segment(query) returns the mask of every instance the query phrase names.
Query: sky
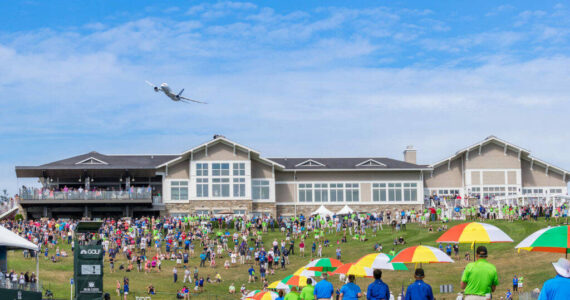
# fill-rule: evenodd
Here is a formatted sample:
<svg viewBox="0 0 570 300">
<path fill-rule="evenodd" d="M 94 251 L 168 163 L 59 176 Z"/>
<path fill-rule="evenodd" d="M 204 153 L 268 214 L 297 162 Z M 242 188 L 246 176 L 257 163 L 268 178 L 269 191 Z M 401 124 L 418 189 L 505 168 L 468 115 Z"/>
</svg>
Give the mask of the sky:
<svg viewBox="0 0 570 300">
<path fill-rule="evenodd" d="M 0 188 L 15 194 L 22 181 L 15 178 L 15 165 L 37 165 L 92 151 L 108 154 L 176 154 L 209 140 L 215 133 L 258 150 L 265 157 L 381 156 L 402 159 L 402 149 L 411 144 L 418 150 L 418 163 L 433 163 L 492 134 L 532 151 L 533 156 L 570 170 L 570 134 L 567 129 L 570 102 L 570 4 L 559 1 L 397 1 L 254 1 L 250 2 L 212 1 L 3 1 L 0 18 Z M 183 88 L 186 97 L 207 101 L 207 105 L 176 103 L 153 91 L 144 80 L 159 84 L 166 81 L 176 91 Z"/>
</svg>

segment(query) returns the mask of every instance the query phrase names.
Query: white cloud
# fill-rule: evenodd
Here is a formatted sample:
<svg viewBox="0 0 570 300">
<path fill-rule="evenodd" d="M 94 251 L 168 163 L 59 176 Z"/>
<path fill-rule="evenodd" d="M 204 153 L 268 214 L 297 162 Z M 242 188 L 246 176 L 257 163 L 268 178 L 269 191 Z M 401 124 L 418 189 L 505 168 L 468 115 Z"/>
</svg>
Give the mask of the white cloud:
<svg viewBox="0 0 570 300">
<path fill-rule="evenodd" d="M 381 8 L 367 9 L 322 8 L 314 11 L 297 11 L 281 14 L 269 8 L 239 3 L 221 2 L 192 7 L 185 16 L 148 17 L 115 25 L 93 23 L 83 26 L 86 31 L 46 29 L 0 35 L 0 134 L 16 150 L 4 150 L 0 163 L 0 177 L 13 175 L 13 157 L 17 157 L 17 164 L 40 163 L 85 151 L 120 152 L 177 152 L 206 139 L 213 133 L 220 133 L 261 150 L 268 155 L 384 155 L 399 158 L 404 145 L 417 142 L 425 162 L 433 161 L 453 150 L 493 133 L 524 146 L 538 142 L 525 142 L 529 135 L 559 149 L 570 146 L 555 140 L 555 136 L 567 136 L 565 120 L 570 103 L 570 88 L 566 82 L 570 75 L 570 59 L 565 50 L 568 32 L 551 23 L 530 31 L 489 29 L 464 35 L 454 33 L 454 25 L 430 11 L 416 11 Z M 174 103 L 150 89 L 143 81 L 167 82 L 175 89 L 186 88 L 185 95 L 210 102 L 203 106 Z M 529 46 L 544 47 L 545 51 L 523 59 L 510 53 Z M 570 166 L 570 159 L 561 157 L 541 144 L 545 158 L 563 166 Z M 217 11 L 234 18 L 220 22 L 203 13 Z M 558 43 L 541 42 L 539 36 Z M 532 13 L 535 23 L 541 14 Z"/>
</svg>

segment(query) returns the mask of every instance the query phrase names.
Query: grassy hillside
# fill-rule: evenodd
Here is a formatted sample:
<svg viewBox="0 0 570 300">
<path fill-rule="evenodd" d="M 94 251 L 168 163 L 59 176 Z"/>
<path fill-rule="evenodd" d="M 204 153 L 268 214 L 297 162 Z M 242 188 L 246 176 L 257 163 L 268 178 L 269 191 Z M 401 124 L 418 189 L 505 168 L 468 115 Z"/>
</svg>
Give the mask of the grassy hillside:
<svg viewBox="0 0 570 300">
<path fill-rule="evenodd" d="M 558 254 L 518 252 L 513 248 L 521 240 L 535 231 L 548 225 L 544 222 L 521 222 L 509 223 L 503 220 L 488 222 L 499 227 L 514 239 L 514 243 L 488 245 L 489 253 L 489 261 L 498 267 L 500 284 L 497 290 L 496 296 L 502 296 L 511 285 L 513 274 L 525 277 L 525 291 L 536 287 L 540 288 L 545 280 L 556 275 L 550 263 L 560 258 Z M 182 287 L 183 268 L 178 270 L 179 280 L 175 285 L 172 281 L 172 270 L 176 262 L 164 261 L 162 273 L 143 274 L 135 271 L 129 273 L 122 271 L 110 274 L 107 261 L 105 267 L 104 289 L 111 294 L 113 299 L 118 299 L 114 291 L 117 281 L 126 276 L 130 279 L 131 291 L 129 299 L 146 295 L 146 287 L 152 283 L 158 292 L 152 299 L 174 299 L 176 291 Z M 395 233 L 389 228 L 385 228 L 375 236 L 368 234 L 368 242 L 361 242 L 350 240 L 345 244 L 341 244 L 343 262 L 351 262 L 371 252 L 376 241 L 383 244 L 386 253 L 392 248 L 392 241 L 399 236 L 403 236 L 410 247 L 419 244 L 437 246 L 435 240 L 440 236 L 441 232 L 430 233 L 414 224 L 409 224 L 407 231 Z M 221 284 L 206 284 L 204 293 L 193 295 L 192 299 L 233 299 L 227 292 L 229 284 L 234 282 L 237 291 L 244 282 L 249 290 L 259 289 L 263 286 L 259 282 L 247 284 L 247 271 L 249 265 L 238 265 L 226 270 L 222 267 L 226 258 L 217 259 L 217 268 L 201 268 L 199 274 L 205 278 L 208 274 L 213 278 L 218 271 L 224 280 Z M 55 263 L 44 260 L 43 255 L 40 264 L 40 279 L 46 288 L 51 290 L 57 299 L 69 299 L 70 288 L 69 283 L 73 270 L 73 257 L 64 258 L 61 262 Z M 466 251 L 472 251 L 471 245 L 460 245 L 460 257 L 454 264 L 435 264 L 423 266 L 426 271 L 426 282 L 432 285 L 434 292 L 439 292 L 439 284 L 453 284 L 456 292 L 459 288 L 459 280 L 466 263 L 462 258 Z M 395 295 L 412 281 L 414 271 L 384 271 L 383 278 Z M 275 274 L 268 277 L 269 282 L 281 279 L 290 274 L 310 261 L 310 247 L 312 240 L 306 242 L 307 257 L 302 258 L 297 254 L 290 257 L 291 264 L 284 270 L 277 270 Z M 24 259 L 20 251 L 13 251 L 8 254 L 8 268 L 20 271 L 35 271 L 35 260 Z M 333 246 L 323 249 L 323 256 L 328 257 L 335 257 L 336 242 L 340 235 L 328 235 Z M 282 233 L 269 233 L 264 236 L 264 245 L 270 245 L 274 238 L 283 239 Z M 364 290 L 371 280 L 360 277 L 356 282 Z M 199 264 L 199 259 L 195 257 L 190 260 L 191 268 Z M 452 294 L 437 296 L 438 299 L 455 299 Z M 335 287 L 340 287 L 339 279 L 335 277 L 331 279 Z M 116 265 L 127 264 L 122 255 Z M 71 252 L 67 245 L 61 245 L 62 249 Z M 405 246 L 397 246 L 396 251 L 401 250 Z M 407 266 L 413 270 L 413 265 Z M 449 224 L 450 227 L 458 222 Z"/>
</svg>

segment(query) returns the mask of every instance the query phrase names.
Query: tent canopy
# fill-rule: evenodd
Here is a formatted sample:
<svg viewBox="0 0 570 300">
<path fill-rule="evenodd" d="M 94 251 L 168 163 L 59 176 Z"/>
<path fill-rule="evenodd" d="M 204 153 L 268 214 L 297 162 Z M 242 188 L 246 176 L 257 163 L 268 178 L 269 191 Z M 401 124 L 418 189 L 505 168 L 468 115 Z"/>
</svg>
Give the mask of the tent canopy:
<svg viewBox="0 0 570 300">
<path fill-rule="evenodd" d="M 26 239 L 9 230 L 2 226 L 0 226 L 0 247 L 5 247 L 9 250 L 16 249 L 27 249 L 37 251 L 39 247 Z"/>
<path fill-rule="evenodd" d="M 336 213 L 339 215 L 351 214 L 355 211 L 353 210 L 347 205 L 346 205 L 338 212 Z"/>
<path fill-rule="evenodd" d="M 318 209 L 311 214 L 312 215 L 318 215 L 322 217 L 330 217 L 334 216 L 334 213 L 323 206 L 325 205 L 321 205 Z"/>
</svg>

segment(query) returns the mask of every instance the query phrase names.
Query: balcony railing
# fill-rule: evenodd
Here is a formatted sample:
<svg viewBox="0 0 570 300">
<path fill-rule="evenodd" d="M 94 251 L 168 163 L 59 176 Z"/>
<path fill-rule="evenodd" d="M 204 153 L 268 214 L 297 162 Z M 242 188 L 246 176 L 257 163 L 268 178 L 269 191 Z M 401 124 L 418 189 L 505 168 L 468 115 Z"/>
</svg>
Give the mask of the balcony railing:
<svg viewBox="0 0 570 300">
<path fill-rule="evenodd" d="M 38 282 L 33 282 L 35 283 L 29 282 L 24 284 L 20 284 L 16 281 L 11 281 L 3 276 L 0 280 L 0 288 L 7 289 L 21 290 L 35 292 L 42 292 L 42 285 Z"/>
<path fill-rule="evenodd" d="M 152 201 L 153 197 L 150 191 L 136 189 L 132 192 L 128 191 L 78 191 L 77 190 L 64 192 L 65 191 L 37 190 L 33 190 L 21 189 L 19 195 L 21 200 L 26 201 L 40 200 L 47 201 L 85 200 L 91 200 L 95 201 L 99 200 L 104 201 L 124 201 L 143 200 Z"/>
</svg>

